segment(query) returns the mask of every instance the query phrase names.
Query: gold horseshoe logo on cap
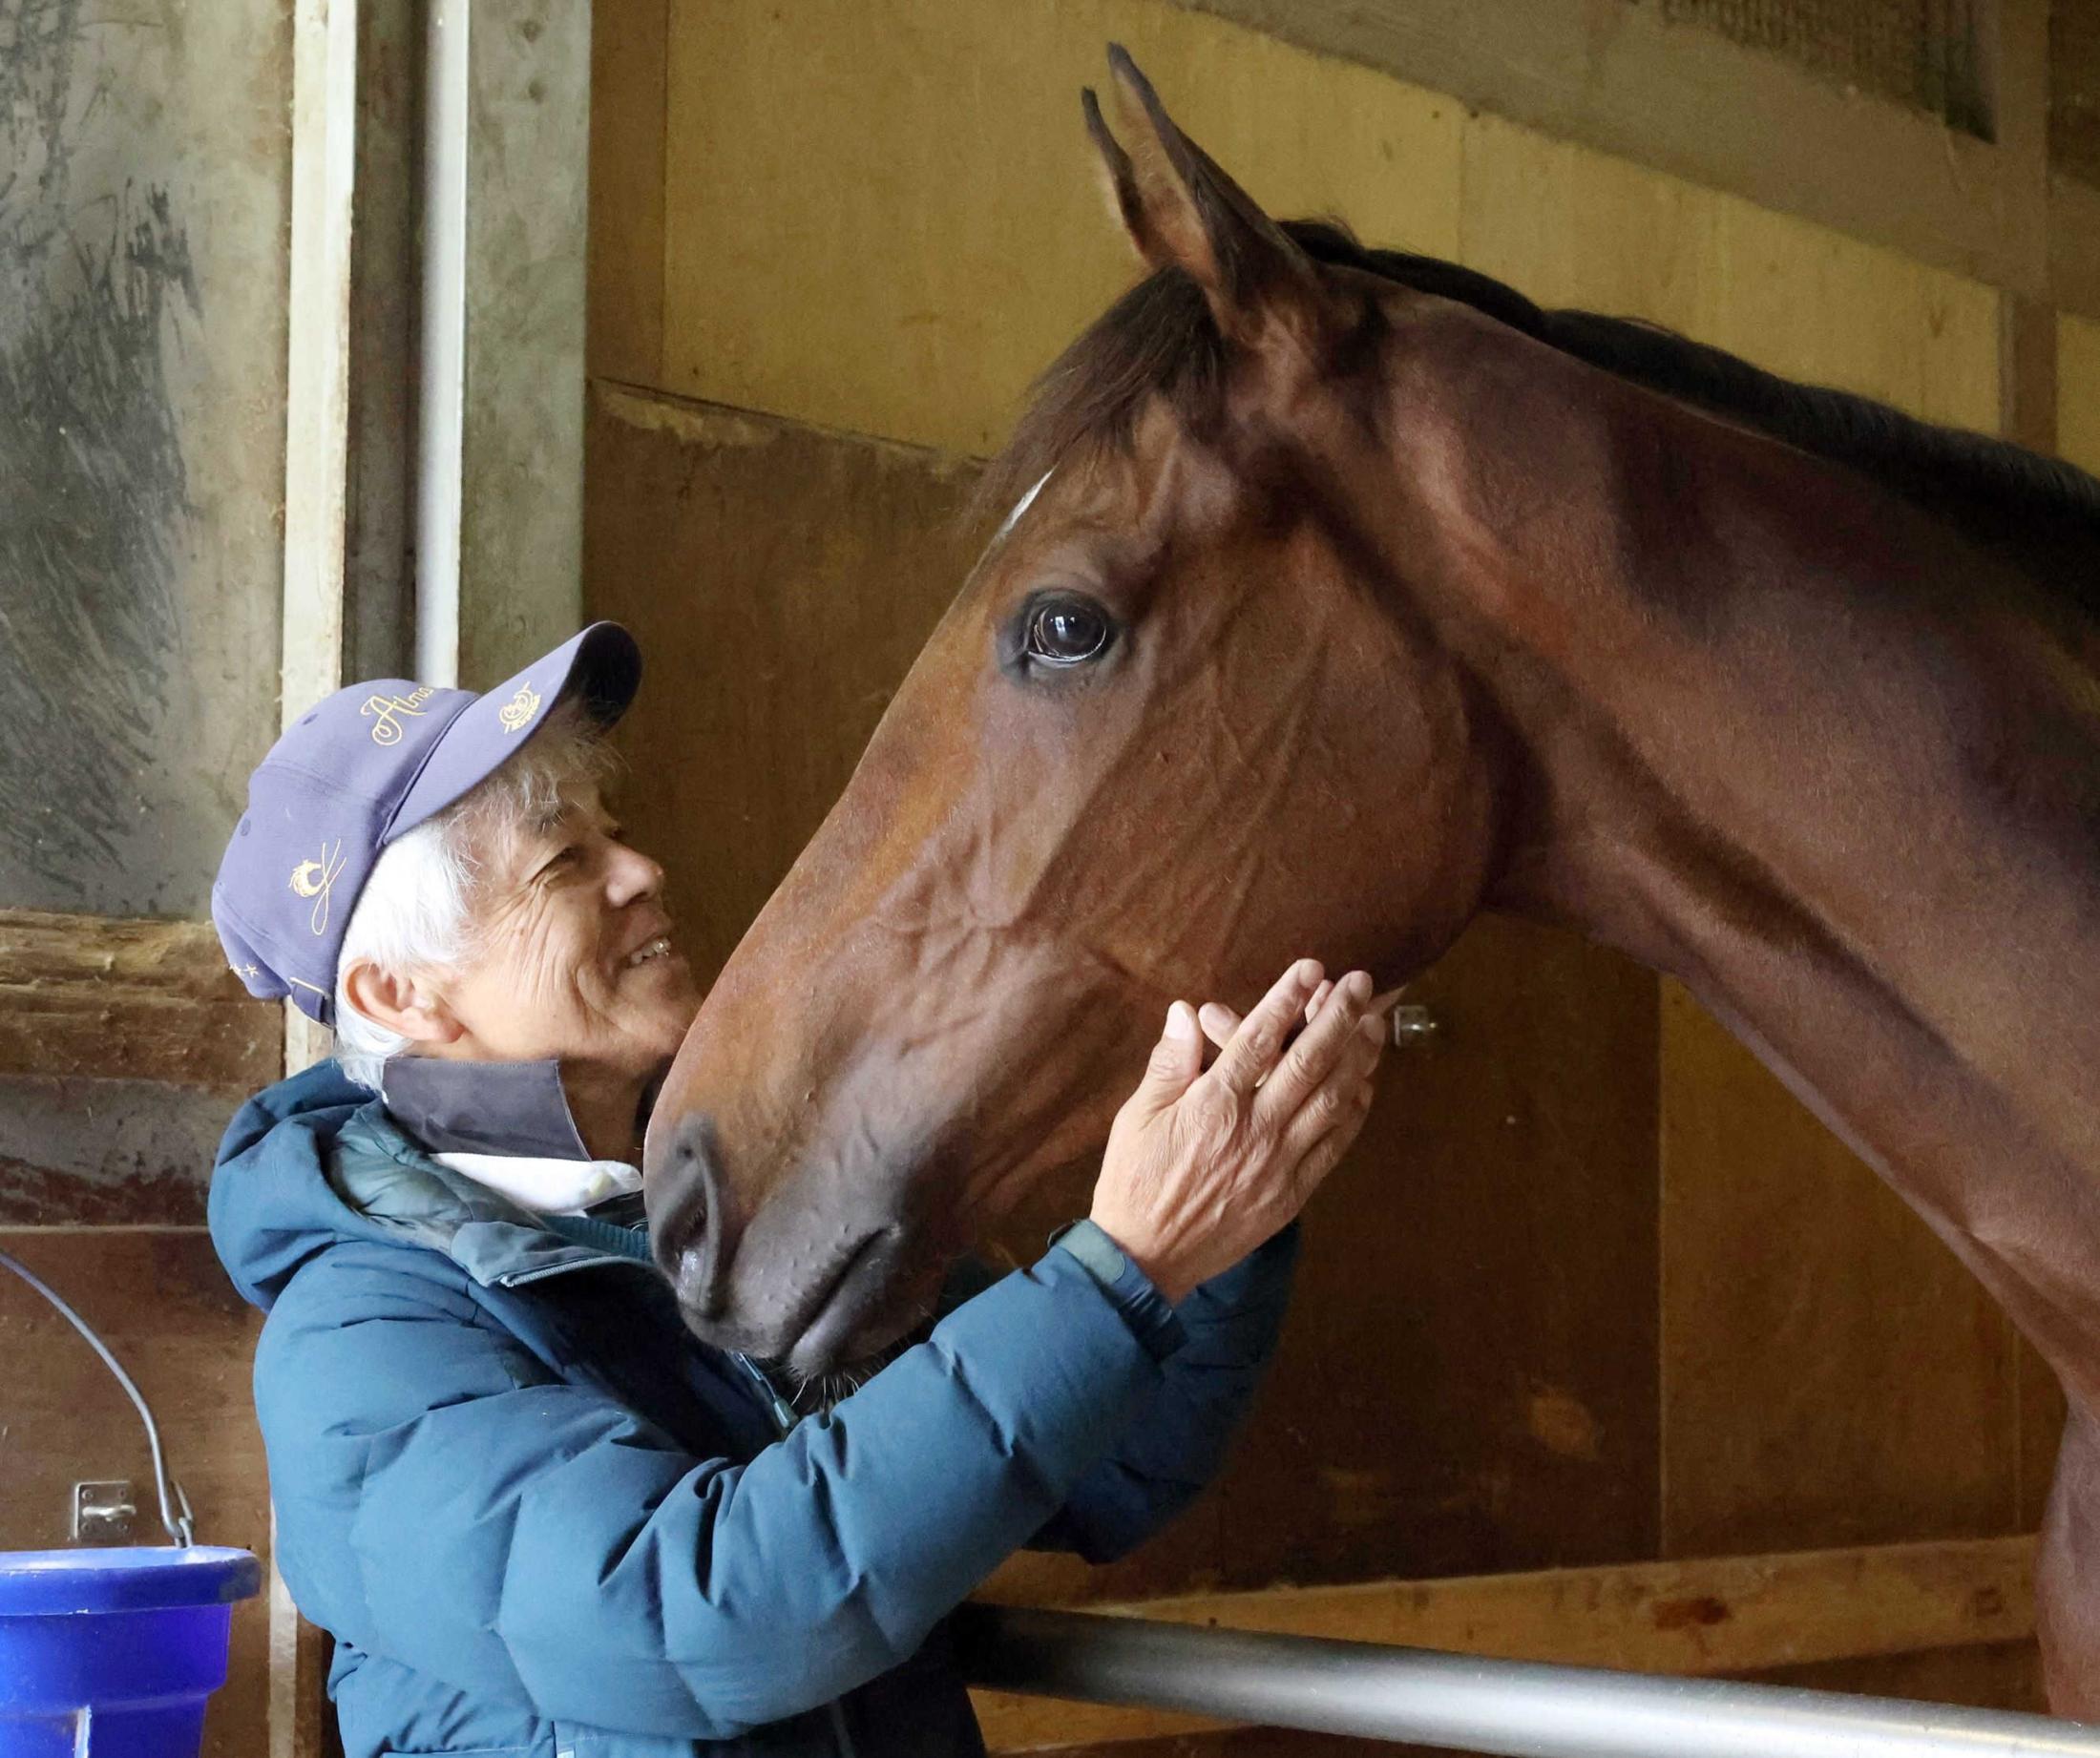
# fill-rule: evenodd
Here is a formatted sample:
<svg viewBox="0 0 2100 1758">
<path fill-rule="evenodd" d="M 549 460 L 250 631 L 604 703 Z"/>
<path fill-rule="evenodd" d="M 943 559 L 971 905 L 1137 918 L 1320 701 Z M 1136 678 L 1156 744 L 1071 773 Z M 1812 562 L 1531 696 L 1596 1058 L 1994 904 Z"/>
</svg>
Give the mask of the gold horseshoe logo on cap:
<svg viewBox="0 0 2100 1758">
<path fill-rule="evenodd" d="M 329 918 L 332 886 L 343 868 L 342 840 L 338 839 L 332 846 L 324 843 L 320 859 L 304 861 L 292 870 L 289 880 L 290 889 L 303 898 L 314 900 L 308 923 L 317 938 L 326 932 Z"/>
<path fill-rule="evenodd" d="M 499 720 L 506 733 L 515 733 L 525 726 L 539 706 L 540 698 L 527 681 L 520 684 L 514 695 L 499 709 Z"/>
</svg>

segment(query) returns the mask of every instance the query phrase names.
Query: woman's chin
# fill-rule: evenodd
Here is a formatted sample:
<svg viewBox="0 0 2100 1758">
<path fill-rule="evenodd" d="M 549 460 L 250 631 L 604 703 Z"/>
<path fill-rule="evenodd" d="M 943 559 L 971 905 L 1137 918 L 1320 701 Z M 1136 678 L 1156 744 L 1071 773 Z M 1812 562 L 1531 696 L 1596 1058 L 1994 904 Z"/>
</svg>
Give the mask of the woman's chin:
<svg viewBox="0 0 2100 1758">
<path fill-rule="evenodd" d="M 666 1014 L 682 1013 L 680 1032 L 698 1010 L 701 998 L 690 966 L 683 955 L 674 952 L 621 970 L 619 986 L 623 994 L 634 997 L 637 1003 L 665 1010 Z"/>
</svg>

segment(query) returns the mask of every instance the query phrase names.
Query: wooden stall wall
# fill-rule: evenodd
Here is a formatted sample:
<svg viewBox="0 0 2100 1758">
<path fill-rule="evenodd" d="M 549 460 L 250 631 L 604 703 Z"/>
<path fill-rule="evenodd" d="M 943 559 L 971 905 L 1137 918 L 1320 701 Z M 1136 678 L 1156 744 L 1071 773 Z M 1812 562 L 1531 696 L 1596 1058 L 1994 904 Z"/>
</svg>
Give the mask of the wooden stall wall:
<svg viewBox="0 0 2100 1758">
<path fill-rule="evenodd" d="M 2057 322 L 2057 381 L 2058 449 L 2066 459 L 2090 471 L 2100 474 L 2100 321 L 2066 315 Z"/>
<path fill-rule="evenodd" d="M 586 583 L 588 607 L 637 628 L 652 671 L 630 728 L 634 831 L 669 860 L 673 901 L 703 967 L 716 968 L 845 782 L 894 683 L 968 568 L 983 534 L 957 522 L 971 475 L 1010 425 L 1029 380 L 1131 277 L 1078 122 L 1077 88 L 1100 81 L 1104 41 L 1127 43 L 1188 129 L 1275 212 L 1340 215 L 1365 238 L 1466 261 L 1542 299 L 1649 317 L 1787 373 L 1858 389 L 1934 419 L 1989 429 L 2002 423 L 2002 296 L 1977 282 L 1509 122 L 1167 0 L 818 0 L 786 9 L 718 0 L 599 0 L 596 10 Z M 1225 1478 L 1172 1533 L 1112 1569 L 1023 1557 L 994 1580 L 994 1597 L 1044 1603 L 1180 1600 L 1185 1616 L 1260 1615 L 1231 1591 L 1403 1580 L 1424 1584 L 1291 1613 L 1490 1647 L 1603 1640 L 1580 1606 L 1640 1605 L 1645 1634 L 1609 1637 L 1628 1664 L 1672 1664 L 1657 1633 L 1736 1617 L 1700 1558 L 1823 1551 L 1788 1580 L 1808 1581 L 1771 1622 L 1796 1632 L 1838 1606 L 1848 1627 L 1806 1646 L 1701 1640 L 1691 1664 L 1903 1694 L 2036 1706 L 2024 1559 L 2057 1413 L 2047 1376 L 1939 1242 L 1681 992 L 1564 934 L 1485 921 L 1418 985 L 1446 1026 L 1438 1046 L 1395 1065 L 1362 1147 L 1310 1215 L 1302 1292 L 1258 1413 Z M 1119 1752 L 1166 1751 L 1166 1722 L 987 1701 L 996 1749 L 1091 1738 Z M 2064 324 L 2065 450 L 2100 446 L 2094 327 Z M 1900 1635 L 1873 1548 L 1902 1541 L 1940 1612 Z M 1174 1750 L 1314 1752 L 1329 1743 L 1215 1733 Z M 1049 1191 L 1002 1244 L 1018 1255 L 1084 1193 Z M 1524 1571 L 1500 1600 L 1470 1578 Z"/>
</svg>

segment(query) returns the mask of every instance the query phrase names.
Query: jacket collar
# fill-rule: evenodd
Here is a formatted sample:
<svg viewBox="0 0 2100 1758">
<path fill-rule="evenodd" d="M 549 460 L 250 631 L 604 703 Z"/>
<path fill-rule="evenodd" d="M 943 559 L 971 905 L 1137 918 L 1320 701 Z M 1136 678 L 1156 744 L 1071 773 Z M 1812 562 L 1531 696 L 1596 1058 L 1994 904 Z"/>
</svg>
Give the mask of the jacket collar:
<svg viewBox="0 0 2100 1758">
<path fill-rule="evenodd" d="M 514 1062 L 467 1061 L 411 1055 L 391 1058 L 384 1069 L 382 1095 L 388 1110 L 409 1135 L 430 1153 L 513 1156 L 584 1162 L 592 1159 L 574 1119 L 556 1059 Z"/>
<path fill-rule="evenodd" d="M 577 1217 L 536 1215 L 483 1182 L 424 1151 L 377 1099 L 352 1116 L 334 1141 L 326 1174 L 337 1196 L 369 1224 L 401 1241 L 443 1252 L 482 1286 L 514 1287 L 576 1269 L 610 1263 L 649 1263 L 645 1232 Z"/>
</svg>

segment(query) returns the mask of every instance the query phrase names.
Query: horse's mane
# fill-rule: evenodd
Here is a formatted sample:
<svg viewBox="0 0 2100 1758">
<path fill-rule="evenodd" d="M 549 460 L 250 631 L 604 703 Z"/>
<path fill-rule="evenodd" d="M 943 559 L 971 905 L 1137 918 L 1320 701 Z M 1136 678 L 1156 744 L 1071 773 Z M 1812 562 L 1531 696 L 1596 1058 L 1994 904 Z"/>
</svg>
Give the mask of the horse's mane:
<svg viewBox="0 0 2100 1758">
<path fill-rule="evenodd" d="M 1410 288 L 1461 303 L 1589 365 L 1858 471 L 1994 549 L 2087 564 L 2077 572 L 2100 571 L 2100 482 L 2067 464 L 1982 434 L 1922 422 L 1866 397 L 1787 380 L 1717 349 L 1644 322 L 1568 309 L 1547 309 L 1488 276 L 1441 260 L 1364 246 L 1336 222 L 1297 220 L 1283 227 L 1315 261 L 1373 274 Z M 1166 268 L 1133 286 L 1045 371 L 1011 442 L 982 484 L 985 505 L 1003 508 L 1022 489 L 1080 448 L 1127 445 L 1138 410 L 1150 395 L 1163 396 L 1186 419 L 1200 426 L 1217 413 L 1225 346 L 1201 292 L 1185 272 Z M 2083 577 L 2061 582 L 2083 599 L 2092 591 Z"/>
</svg>

